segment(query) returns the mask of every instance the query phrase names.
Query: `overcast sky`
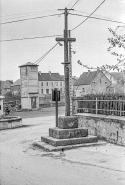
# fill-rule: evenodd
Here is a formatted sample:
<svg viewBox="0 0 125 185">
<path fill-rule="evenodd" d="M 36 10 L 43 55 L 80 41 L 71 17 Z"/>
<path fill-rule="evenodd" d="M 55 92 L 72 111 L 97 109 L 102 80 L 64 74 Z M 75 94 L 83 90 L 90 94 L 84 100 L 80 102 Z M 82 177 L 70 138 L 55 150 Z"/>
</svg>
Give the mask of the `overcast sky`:
<svg viewBox="0 0 125 185">
<path fill-rule="evenodd" d="M 116 64 L 118 60 L 107 51 L 109 44 L 107 39 L 111 37 L 111 33 L 107 30 L 109 28 L 115 29 L 119 25 L 123 25 L 116 23 L 103 21 L 95 19 L 89 19 L 76 29 L 71 32 L 71 37 L 76 38 L 76 42 L 72 43 L 72 50 L 76 51 L 76 54 L 72 55 L 73 76 L 79 77 L 86 69 L 80 66 L 77 62 L 79 60 L 85 65 L 92 67 L 100 66 L 106 64 Z M 44 38 L 28 40 L 5 42 L 0 42 L 1 46 L 1 53 L 0 57 L 1 69 L 1 80 L 7 80 L 7 79 L 15 81 L 20 78 L 20 74 L 18 66 L 28 62 L 34 62 L 42 56 L 56 44 L 55 37 L 49 38 Z M 51 15 L 61 13 L 64 11 L 58 11 L 58 9 L 63 9 L 66 7 L 71 8 L 72 6 L 77 0 L 1 0 L 1 23 L 10 22 L 16 20 L 31 18 L 36 17 L 41 17 L 47 15 Z M 55 35 L 62 35 L 64 27 L 64 15 L 57 16 L 28 20 L 30 21 L 24 21 L 4 24 L 0 25 L 1 36 L 0 40 L 5 40 L 25 38 L 34 37 L 39 37 Z M 125 22 L 125 0 L 105 0 L 101 7 L 95 12 L 93 16 L 113 20 Z M 64 62 L 64 48 L 58 45 L 39 63 L 39 71 L 44 73 L 49 71 L 54 72 L 59 72 L 60 74 L 64 74 L 64 66 L 60 63 Z M 74 11 L 70 11 L 69 13 L 84 15 L 88 15 L 94 11 L 103 0 L 79 0 L 77 4 L 74 7 Z M 68 20 L 69 26 L 67 27 L 71 30 L 75 27 L 86 18 L 74 15 L 69 15 Z"/>
</svg>

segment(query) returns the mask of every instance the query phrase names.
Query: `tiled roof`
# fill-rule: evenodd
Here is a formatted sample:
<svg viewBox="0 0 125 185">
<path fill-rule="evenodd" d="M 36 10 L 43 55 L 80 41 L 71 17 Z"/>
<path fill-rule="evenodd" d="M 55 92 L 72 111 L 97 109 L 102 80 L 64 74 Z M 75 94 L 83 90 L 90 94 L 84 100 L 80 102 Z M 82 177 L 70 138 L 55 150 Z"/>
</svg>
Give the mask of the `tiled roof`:
<svg viewBox="0 0 125 185">
<path fill-rule="evenodd" d="M 0 88 L 3 89 L 9 89 L 11 84 L 12 84 L 12 82 L 8 80 L 4 81 L 0 81 Z"/>
<path fill-rule="evenodd" d="M 110 74 L 118 81 L 122 79 L 123 79 L 123 77 L 125 74 L 121 72 L 111 72 Z"/>
<path fill-rule="evenodd" d="M 58 73 L 43 73 L 39 74 L 38 72 L 38 81 L 64 81 L 64 77 Z"/>
<path fill-rule="evenodd" d="M 74 84 L 74 86 L 83 85 L 90 85 L 92 81 L 93 81 L 97 74 L 97 71 L 92 71 L 94 72 L 89 71 L 87 72 L 83 72 L 83 73 Z"/>
<path fill-rule="evenodd" d="M 37 66 L 39 65 L 29 62 L 26 63 L 18 67 L 29 66 Z"/>
<path fill-rule="evenodd" d="M 11 86 L 11 87 L 14 86 L 20 86 L 21 84 L 21 80 L 19 78 L 18 80 L 14 82 Z"/>
</svg>

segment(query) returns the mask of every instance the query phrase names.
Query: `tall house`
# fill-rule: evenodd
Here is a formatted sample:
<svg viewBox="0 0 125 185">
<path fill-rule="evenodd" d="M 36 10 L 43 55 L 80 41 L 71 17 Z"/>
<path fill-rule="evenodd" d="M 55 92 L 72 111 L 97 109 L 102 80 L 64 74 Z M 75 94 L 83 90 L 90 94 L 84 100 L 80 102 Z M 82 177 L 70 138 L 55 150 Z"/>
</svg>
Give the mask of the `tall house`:
<svg viewBox="0 0 125 185">
<path fill-rule="evenodd" d="M 22 109 L 34 109 L 39 107 L 39 98 L 38 81 L 38 65 L 28 62 L 29 63 L 27 63 L 18 67 L 20 67 L 20 71 L 21 87 L 21 103 Z"/>
</svg>

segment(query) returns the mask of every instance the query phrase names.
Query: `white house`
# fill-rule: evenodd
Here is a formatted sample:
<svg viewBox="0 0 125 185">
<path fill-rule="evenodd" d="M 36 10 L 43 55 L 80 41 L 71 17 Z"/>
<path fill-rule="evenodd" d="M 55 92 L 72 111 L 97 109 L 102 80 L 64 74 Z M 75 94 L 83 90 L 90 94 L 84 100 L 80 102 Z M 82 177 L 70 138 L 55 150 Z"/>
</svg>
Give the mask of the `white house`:
<svg viewBox="0 0 125 185">
<path fill-rule="evenodd" d="M 64 93 L 64 76 L 63 76 L 58 73 L 51 73 L 50 71 L 47 73 L 43 73 L 39 72 L 38 75 L 39 91 L 39 95 L 52 94 L 52 89 L 57 88 L 59 89 L 61 93 Z"/>
</svg>

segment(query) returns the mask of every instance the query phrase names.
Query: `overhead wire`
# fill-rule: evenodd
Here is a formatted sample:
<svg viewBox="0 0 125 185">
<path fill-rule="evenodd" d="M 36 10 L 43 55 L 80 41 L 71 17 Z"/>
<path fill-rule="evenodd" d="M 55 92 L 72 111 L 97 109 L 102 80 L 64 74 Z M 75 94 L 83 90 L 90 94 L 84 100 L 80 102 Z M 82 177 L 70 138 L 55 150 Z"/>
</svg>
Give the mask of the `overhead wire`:
<svg viewBox="0 0 125 185">
<path fill-rule="evenodd" d="M 103 18 L 110 19 L 114 19 L 111 17 L 105 16 L 97 14 L 94 14 L 92 15 L 97 16 Z M 90 13 L 89 12 L 81 11 L 74 9 L 75 10 L 72 12 L 76 12 L 85 14 L 90 15 Z"/>
<path fill-rule="evenodd" d="M 37 64 L 47 56 L 50 52 L 51 51 L 60 43 L 57 42 L 51 49 L 47 51 L 44 55 L 34 62 L 34 64 Z"/>
<path fill-rule="evenodd" d="M 40 11 L 36 11 L 25 13 L 20 14 L 22 13 L 19 14 L 12 14 L 4 16 L 0 16 L 1 17 L 16 16 L 15 15 L 19 16 L 18 15 L 30 14 L 34 14 L 39 12 L 43 13 L 55 11 L 57 9 L 54 9 L 52 10 Z"/>
<path fill-rule="evenodd" d="M 42 37 L 38 36 L 40 37 L 36 37 L 22 38 L 14 39 L 4 40 L 0 40 L 0 42 L 7 42 L 16 41 L 27 40 L 38 39 L 43 38 L 47 38 L 59 36 L 63 36 L 61 35 L 52 35 L 48 36 L 40 36 Z"/>
<path fill-rule="evenodd" d="M 4 22 L 0 24 L 0 25 L 4 25 L 7 24 L 20 22 L 32 20 L 44 18 L 49 17 L 55 16 L 59 15 L 57 16 L 64 14 L 62 13 L 58 14 L 55 14 L 44 16 L 37 17 L 24 19 L 17 20 L 8 22 Z"/>
<path fill-rule="evenodd" d="M 93 15 L 102 5 L 105 1 L 106 0 L 104 0 L 100 3 L 102 4 L 99 4 L 99 5 L 87 18 L 75 27 L 72 29 L 70 30 L 72 31 L 79 27 L 80 26 L 87 20 L 92 16 L 90 15 Z"/>
<path fill-rule="evenodd" d="M 53 12 L 57 12 L 57 10 L 52 10 L 54 11 L 47 11 L 43 12 L 41 11 L 34 13 L 36 12 L 32 13 L 28 13 L 24 15 L 25 14 L 21 14 L 22 16 L 15 16 L 14 18 L 14 16 L 10 18 L 6 18 L 3 20 L 2 18 L 1 21 L 12 20 L 13 19 L 25 17 L 29 17 L 40 14 L 45 14 Z M 17 13 L 17 15 L 18 15 L 18 14 Z M 19 15 L 20 15 L 20 14 L 19 14 Z"/>
<path fill-rule="evenodd" d="M 123 22 L 112 20 L 101 18 L 92 16 L 90 17 L 91 16 L 86 16 L 78 14 L 68 13 L 71 15 L 73 15 L 85 17 L 92 19 L 94 19 L 106 21 L 118 23 L 125 24 L 124 22 Z M 72 28 L 71 32 L 73 30 Z"/>
<path fill-rule="evenodd" d="M 70 7 L 71 4 L 77 0 L 73 0 L 68 4 L 67 8 Z"/>
<path fill-rule="evenodd" d="M 78 0 L 72 5 L 71 9 L 80 1 Z"/>
</svg>

